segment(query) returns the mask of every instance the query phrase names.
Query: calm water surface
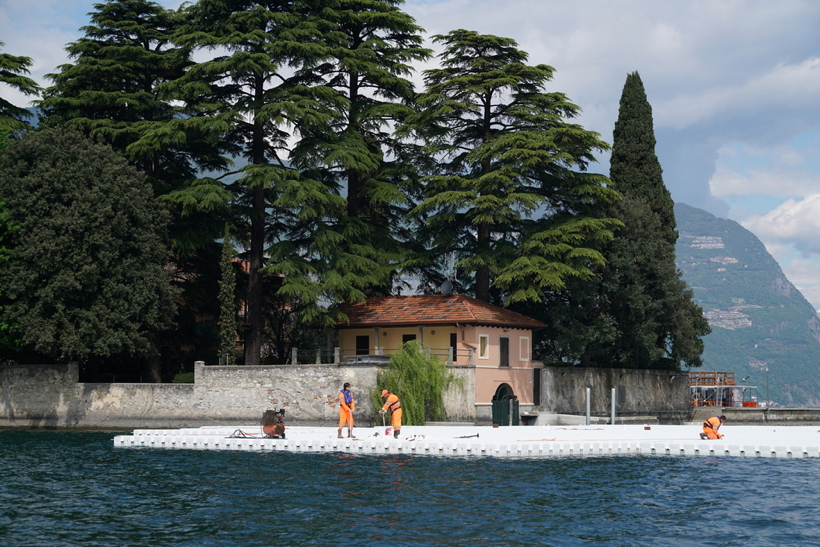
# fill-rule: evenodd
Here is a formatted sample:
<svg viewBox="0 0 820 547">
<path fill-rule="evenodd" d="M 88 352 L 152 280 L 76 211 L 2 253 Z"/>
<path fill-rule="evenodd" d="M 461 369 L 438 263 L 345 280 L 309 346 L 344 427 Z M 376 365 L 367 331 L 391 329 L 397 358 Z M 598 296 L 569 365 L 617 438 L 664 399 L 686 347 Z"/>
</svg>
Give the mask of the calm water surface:
<svg viewBox="0 0 820 547">
<path fill-rule="evenodd" d="M 820 460 L 784 460 L 692 457 L 614 457 L 518 460 L 327 454 L 254 453 L 112 447 L 113 433 L 34 431 L 0 431 L 0 546 L 120 546 L 459 545 L 649 546 L 660 545 L 788 546 L 820 544 L 820 513 L 817 506 L 820 484 Z"/>
</svg>

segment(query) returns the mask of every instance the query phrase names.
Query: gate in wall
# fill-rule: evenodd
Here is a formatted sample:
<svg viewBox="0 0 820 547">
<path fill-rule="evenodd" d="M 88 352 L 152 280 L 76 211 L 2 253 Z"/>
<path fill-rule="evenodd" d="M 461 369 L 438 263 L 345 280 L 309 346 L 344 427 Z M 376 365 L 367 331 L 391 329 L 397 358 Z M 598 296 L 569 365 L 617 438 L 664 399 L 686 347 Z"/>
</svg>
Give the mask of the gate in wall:
<svg viewBox="0 0 820 547">
<path fill-rule="evenodd" d="M 507 384 L 501 384 L 497 390 L 492 400 L 492 424 L 500 426 L 519 426 L 519 403 L 511 387 Z"/>
</svg>

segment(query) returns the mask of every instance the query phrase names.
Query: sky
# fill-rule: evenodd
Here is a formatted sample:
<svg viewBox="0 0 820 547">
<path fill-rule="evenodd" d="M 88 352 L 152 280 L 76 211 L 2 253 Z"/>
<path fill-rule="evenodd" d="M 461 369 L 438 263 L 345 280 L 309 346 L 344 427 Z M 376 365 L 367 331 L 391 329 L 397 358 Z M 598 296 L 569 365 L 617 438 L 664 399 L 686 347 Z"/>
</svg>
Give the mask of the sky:
<svg viewBox="0 0 820 547">
<path fill-rule="evenodd" d="M 408 0 L 403 7 L 424 28 L 426 38 L 460 28 L 516 39 L 531 64 L 548 64 L 557 70 L 547 90 L 565 93 L 583 112 L 576 121 L 611 144 L 620 96 L 627 74 L 636 71 L 641 75 L 653 113 L 657 154 L 663 168 L 665 182 L 675 200 L 739 222 L 761 239 L 791 282 L 820 310 L 820 31 L 820 3 L 815 0 L 762 1 L 744 0 L 507 0 Z M 65 45 L 81 37 L 95 0 L 0 0 L 0 41 L 6 43 L 0 52 L 33 58 L 32 77 L 43 85 L 49 85 L 44 76 L 66 62 Z M 19 106 L 29 106 L 29 99 L 0 84 L 0 95 Z M 608 174 L 609 156 L 601 153 L 595 171 Z M 419 65 L 414 79 L 421 88 L 421 71 L 435 64 Z M 158 0 L 163 6 L 177 8 L 181 0 Z"/>
</svg>

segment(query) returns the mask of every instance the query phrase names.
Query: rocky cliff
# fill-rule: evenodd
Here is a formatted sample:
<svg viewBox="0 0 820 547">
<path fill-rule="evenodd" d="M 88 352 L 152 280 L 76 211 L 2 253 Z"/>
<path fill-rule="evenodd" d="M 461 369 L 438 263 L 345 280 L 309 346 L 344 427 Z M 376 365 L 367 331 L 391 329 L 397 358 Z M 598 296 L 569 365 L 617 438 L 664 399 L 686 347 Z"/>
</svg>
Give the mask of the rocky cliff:
<svg viewBox="0 0 820 547">
<path fill-rule="evenodd" d="M 736 382 L 748 376 L 747 384 L 758 386 L 758 400 L 769 399 L 782 406 L 820 406 L 820 322 L 813 307 L 787 279 L 778 264 L 754 235 L 734 221 L 718 218 L 705 211 L 682 204 L 676 204 L 675 213 L 680 236 L 677 243 L 677 265 L 683 272 L 683 277 L 694 290 L 696 302 L 702 306 L 713 332 L 705 338 L 704 370 L 735 372 Z"/>
</svg>

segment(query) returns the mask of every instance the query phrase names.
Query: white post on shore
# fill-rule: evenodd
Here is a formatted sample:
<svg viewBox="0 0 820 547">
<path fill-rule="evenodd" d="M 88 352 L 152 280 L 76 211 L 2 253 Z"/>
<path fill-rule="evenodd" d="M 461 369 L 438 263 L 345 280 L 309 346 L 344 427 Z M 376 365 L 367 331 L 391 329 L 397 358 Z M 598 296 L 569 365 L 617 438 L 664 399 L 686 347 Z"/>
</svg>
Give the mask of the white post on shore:
<svg viewBox="0 0 820 547">
<path fill-rule="evenodd" d="M 611 425 L 615 425 L 616 417 L 616 389 L 612 387 L 611 392 Z"/>
<path fill-rule="evenodd" d="M 586 424 L 588 427 L 591 423 L 591 405 L 590 388 L 586 387 Z"/>
</svg>

